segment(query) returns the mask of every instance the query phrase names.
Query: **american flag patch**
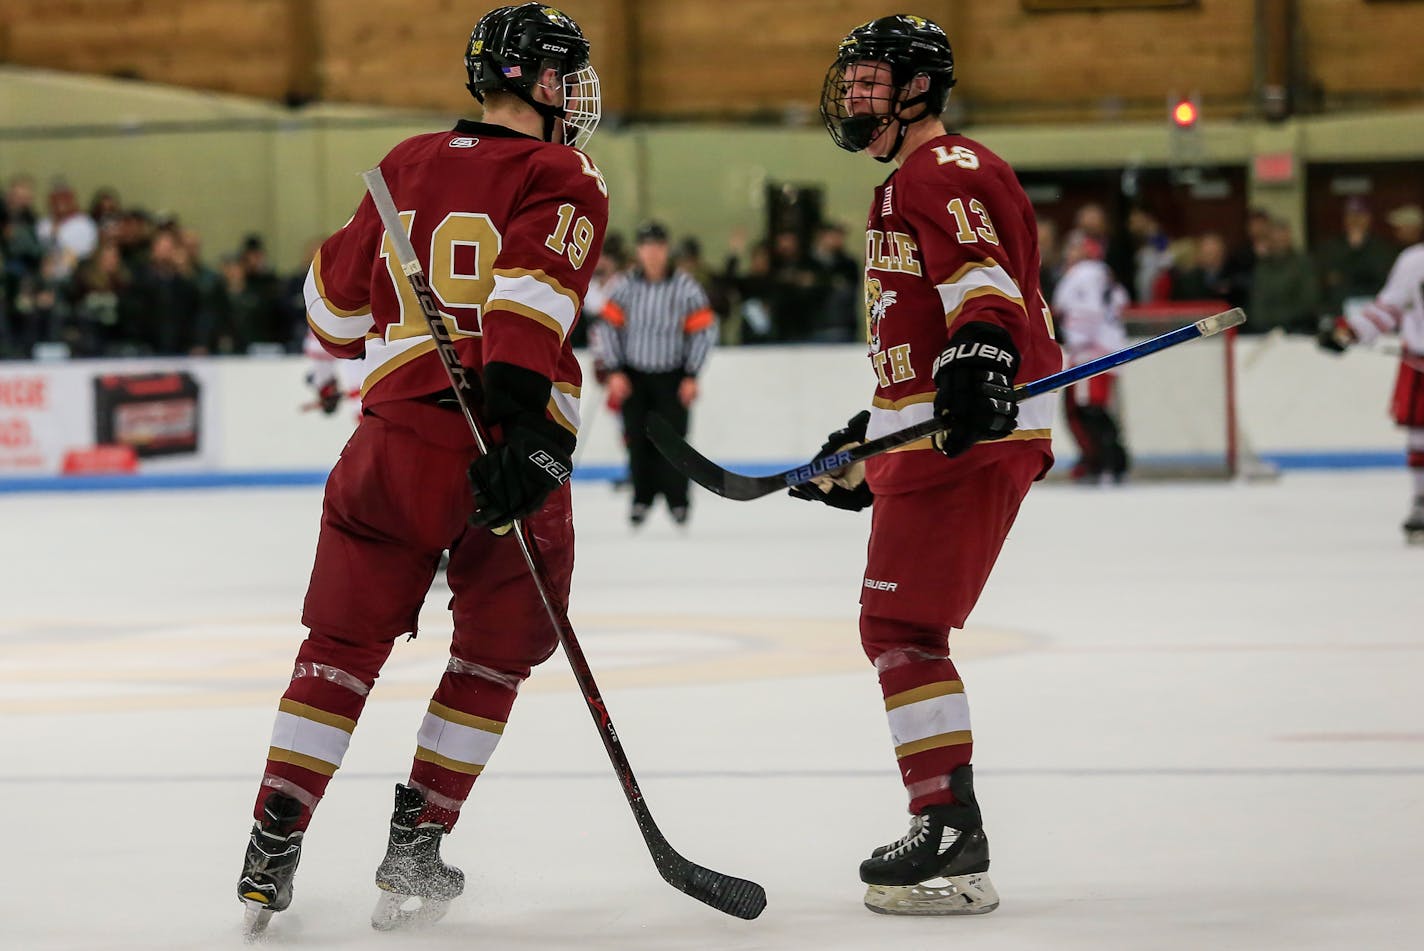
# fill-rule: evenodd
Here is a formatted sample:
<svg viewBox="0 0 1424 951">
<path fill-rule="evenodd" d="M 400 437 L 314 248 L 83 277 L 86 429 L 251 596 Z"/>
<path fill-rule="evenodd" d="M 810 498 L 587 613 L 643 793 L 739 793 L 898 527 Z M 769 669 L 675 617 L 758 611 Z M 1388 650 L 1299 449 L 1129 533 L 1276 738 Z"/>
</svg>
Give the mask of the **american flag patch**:
<svg viewBox="0 0 1424 951">
<path fill-rule="evenodd" d="M 886 185 L 884 190 L 881 211 L 882 216 L 886 216 L 893 213 L 892 201 L 893 191 L 893 185 Z"/>
<path fill-rule="evenodd" d="M 520 66 L 508 66 L 502 68 L 503 75 L 510 78 L 520 78 L 522 74 L 522 70 Z"/>
</svg>

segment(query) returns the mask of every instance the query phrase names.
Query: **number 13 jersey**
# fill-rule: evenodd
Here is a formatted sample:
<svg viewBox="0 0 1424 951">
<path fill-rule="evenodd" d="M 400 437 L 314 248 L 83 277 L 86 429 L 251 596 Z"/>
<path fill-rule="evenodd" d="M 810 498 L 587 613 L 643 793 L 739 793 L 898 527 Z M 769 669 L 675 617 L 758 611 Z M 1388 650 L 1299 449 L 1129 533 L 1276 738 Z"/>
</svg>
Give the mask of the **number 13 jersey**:
<svg viewBox="0 0 1424 951">
<path fill-rule="evenodd" d="M 1036 219 L 1030 204 L 1010 166 L 980 143 L 949 133 L 918 147 L 875 192 L 866 233 L 865 297 L 869 358 L 877 380 L 867 437 L 873 439 L 931 418 L 936 390 L 931 367 L 954 333 L 967 322 L 984 321 L 1003 327 L 1012 337 L 1021 357 L 1015 384 L 1034 380 L 1062 369 L 1062 353 L 1052 337 L 1052 317 L 1040 290 Z M 1044 472 L 1051 463 L 1052 395 L 1021 402 L 1016 431 L 1002 441 L 982 444 L 955 460 L 946 460 L 925 439 L 868 461 L 867 476 L 875 494 L 903 492 L 951 480 L 965 468 L 980 465 L 990 452 L 1035 451 L 1044 455 Z"/>
<path fill-rule="evenodd" d="M 411 137 L 393 148 L 380 166 L 463 364 L 477 369 L 491 361 L 507 361 L 551 379 L 550 416 L 571 431 L 577 431 L 580 370 L 568 341 L 601 248 L 607 220 L 608 198 L 603 176 L 586 155 L 568 146 L 545 142 L 497 125 L 460 121 L 453 131 Z M 308 322 L 326 350 L 336 356 L 363 359 L 362 401 L 367 405 L 431 394 L 450 386 L 422 313 L 368 194 L 351 220 L 323 244 L 312 262 L 305 288 Z"/>
</svg>

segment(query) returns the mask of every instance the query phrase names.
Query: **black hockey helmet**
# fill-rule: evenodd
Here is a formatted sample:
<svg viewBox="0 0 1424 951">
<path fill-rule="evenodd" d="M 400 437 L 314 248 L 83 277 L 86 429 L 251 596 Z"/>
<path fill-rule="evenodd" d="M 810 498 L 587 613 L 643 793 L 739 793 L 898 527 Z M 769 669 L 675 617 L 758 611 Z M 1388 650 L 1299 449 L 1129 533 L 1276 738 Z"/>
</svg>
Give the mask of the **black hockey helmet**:
<svg viewBox="0 0 1424 951">
<path fill-rule="evenodd" d="M 580 27 L 571 17 L 552 6 L 532 2 L 496 8 L 480 18 L 470 36 L 465 56 L 469 92 L 482 104 L 488 92 L 510 92 L 534 108 L 545 120 L 545 140 L 551 137 L 554 119 L 564 119 L 566 144 L 582 146 L 592 134 L 602 112 L 598 79 L 590 65 L 590 46 Z M 553 68 L 564 80 L 564 106 L 560 107 L 537 101 L 532 93 L 545 69 Z"/>
<path fill-rule="evenodd" d="M 879 161 L 890 161 L 898 151 L 908 125 L 928 115 L 942 114 L 951 88 L 955 84 L 953 52 L 943 28 L 923 17 L 901 14 L 878 18 L 853 29 L 839 44 L 837 56 L 826 75 L 821 100 L 821 116 L 832 138 L 839 147 L 853 152 L 864 150 L 891 121 L 899 123 L 895 147 Z M 871 101 L 872 113 L 852 114 L 846 72 L 852 65 L 863 62 L 884 63 L 890 70 L 891 97 Z M 927 89 L 914 95 L 907 87 L 917 76 L 927 77 Z"/>
</svg>

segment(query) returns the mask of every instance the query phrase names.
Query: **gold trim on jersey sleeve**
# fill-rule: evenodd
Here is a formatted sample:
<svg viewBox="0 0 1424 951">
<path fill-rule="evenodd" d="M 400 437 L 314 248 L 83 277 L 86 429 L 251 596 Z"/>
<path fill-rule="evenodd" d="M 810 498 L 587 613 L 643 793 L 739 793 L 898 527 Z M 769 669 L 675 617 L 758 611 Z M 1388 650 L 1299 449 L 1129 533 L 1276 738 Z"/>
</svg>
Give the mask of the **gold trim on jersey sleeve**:
<svg viewBox="0 0 1424 951">
<path fill-rule="evenodd" d="M 973 299 L 984 296 L 997 296 L 1013 302 L 1026 313 L 1022 291 L 1011 275 L 997 262 L 991 259 L 965 264 L 947 280 L 936 287 L 944 308 L 947 327 L 952 327 L 966 305 Z"/>
</svg>

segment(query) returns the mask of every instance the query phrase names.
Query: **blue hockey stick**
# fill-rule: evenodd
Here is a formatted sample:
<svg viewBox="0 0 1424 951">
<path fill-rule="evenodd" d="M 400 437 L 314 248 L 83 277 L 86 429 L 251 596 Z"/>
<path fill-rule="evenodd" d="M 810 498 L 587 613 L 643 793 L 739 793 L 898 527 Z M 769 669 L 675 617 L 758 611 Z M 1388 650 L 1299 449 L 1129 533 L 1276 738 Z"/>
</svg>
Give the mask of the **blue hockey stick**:
<svg viewBox="0 0 1424 951">
<path fill-rule="evenodd" d="M 941 417 L 936 417 L 845 450 L 813 459 L 804 465 L 767 476 L 748 476 L 721 467 L 705 457 L 684 440 L 665 419 L 654 414 L 649 419 L 648 432 L 652 441 L 674 467 L 698 484 L 718 495 L 735 500 L 751 500 L 797 485 L 912 442 L 946 431 L 949 424 Z M 1215 335 L 1245 322 L 1247 315 L 1239 308 L 1234 308 L 1099 358 L 1016 387 L 1015 396 L 1019 401 L 1060 389 L 1167 348 L 1192 340 Z"/>
</svg>

